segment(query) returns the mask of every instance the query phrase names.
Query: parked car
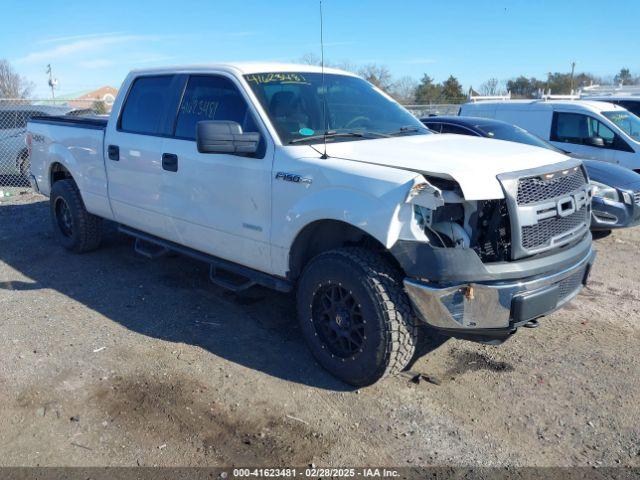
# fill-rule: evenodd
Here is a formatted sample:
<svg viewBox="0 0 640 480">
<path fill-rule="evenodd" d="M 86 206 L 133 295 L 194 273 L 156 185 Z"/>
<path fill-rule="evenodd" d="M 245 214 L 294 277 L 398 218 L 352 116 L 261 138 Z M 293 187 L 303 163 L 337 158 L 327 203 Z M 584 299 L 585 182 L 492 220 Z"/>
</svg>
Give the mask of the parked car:
<svg viewBox="0 0 640 480">
<path fill-rule="evenodd" d="M 26 127 L 28 119 L 34 116 L 61 115 L 70 112 L 73 108 L 52 106 L 18 105 L 8 105 L 0 103 L 0 175 L 18 175 L 26 178 L 29 171 L 27 149 L 25 141 Z"/>
<path fill-rule="evenodd" d="M 594 190 L 592 204 L 591 231 L 606 231 L 616 228 L 635 226 L 640 222 L 640 174 L 625 168 L 605 162 L 585 159 L 579 155 L 571 154 L 574 158 L 582 158 Z M 519 127 L 497 120 L 474 117 L 446 116 L 421 118 L 422 123 L 431 130 L 440 133 L 447 133 L 467 135 L 521 143 L 548 149 L 561 153 L 566 153 L 548 142 Z"/>
<path fill-rule="evenodd" d="M 507 101 L 475 101 L 462 105 L 459 114 L 463 116 L 491 118 L 519 126 L 564 150 L 589 158 L 614 163 L 633 170 L 640 171 L 640 118 L 620 106 L 604 102 L 577 100 L 511 100 Z"/>
<path fill-rule="evenodd" d="M 63 247 L 76 252 L 90 251 L 100 244 L 102 218 L 118 222 L 120 230 L 136 238 L 136 250 L 152 258 L 173 250 L 208 262 L 213 282 L 236 292 L 258 284 L 284 291 L 295 291 L 300 331 L 320 364 L 342 380 L 363 386 L 406 367 L 416 350 L 419 326 L 429 325 L 446 334 L 484 342 L 500 343 L 511 336 L 517 328 L 568 303 L 586 283 L 594 257 L 589 229 L 591 191 L 582 163 L 565 155 L 524 145 L 467 137 L 434 135 L 390 97 L 353 73 L 310 66 L 255 63 L 143 70 L 128 74 L 108 119 L 62 117 L 33 119 L 28 123 L 33 187 L 49 197 L 55 236 Z M 549 185 L 564 193 L 560 200 L 549 193 Z M 552 202 L 553 209 L 539 213 L 534 208 Z"/>
</svg>

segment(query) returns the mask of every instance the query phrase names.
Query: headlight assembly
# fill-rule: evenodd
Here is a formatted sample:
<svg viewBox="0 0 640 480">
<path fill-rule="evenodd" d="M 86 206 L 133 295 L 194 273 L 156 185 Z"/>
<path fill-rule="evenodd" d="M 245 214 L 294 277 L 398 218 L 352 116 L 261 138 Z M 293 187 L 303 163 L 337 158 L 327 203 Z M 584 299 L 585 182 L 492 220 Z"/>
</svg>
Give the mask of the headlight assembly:
<svg viewBox="0 0 640 480">
<path fill-rule="evenodd" d="M 591 181 L 591 184 L 593 188 L 593 196 L 602 198 L 617 202 L 621 200 L 618 191 L 614 188 L 599 182 Z"/>
</svg>

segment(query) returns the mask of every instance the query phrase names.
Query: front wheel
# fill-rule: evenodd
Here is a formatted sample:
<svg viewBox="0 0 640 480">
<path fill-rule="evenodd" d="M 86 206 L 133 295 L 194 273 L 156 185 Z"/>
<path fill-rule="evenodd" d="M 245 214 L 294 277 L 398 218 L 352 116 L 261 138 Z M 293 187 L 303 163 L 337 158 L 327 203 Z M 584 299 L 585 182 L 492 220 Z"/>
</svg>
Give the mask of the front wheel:
<svg viewBox="0 0 640 480">
<path fill-rule="evenodd" d="M 335 376 L 348 383 L 357 386 L 369 385 L 387 375 L 398 373 L 408 365 L 415 352 L 418 334 L 414 316 L 408 299 L 402 287 L 402 277 L 397 271 L 383 256 L 364 248 L 348 247 L 323 253 L 312 259 L 305 269 L 298 284 L 297 303 L 299 320 L 303 334 L 313 355 L 322 366 Z"/>
</svg>

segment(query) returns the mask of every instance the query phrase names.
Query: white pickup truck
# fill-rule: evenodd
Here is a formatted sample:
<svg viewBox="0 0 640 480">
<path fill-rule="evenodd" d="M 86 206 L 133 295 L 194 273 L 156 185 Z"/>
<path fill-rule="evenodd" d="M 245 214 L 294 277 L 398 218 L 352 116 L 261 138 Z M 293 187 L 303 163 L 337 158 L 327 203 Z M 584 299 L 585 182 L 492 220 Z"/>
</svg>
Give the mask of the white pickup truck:
<svg viewBox="0 0 640 480">
<path fill-rule="evenodd" d="M 134 71 L 125 79 L 109 118 L 43 117 L 28 122 L 32 185 L 50 199 L 53 227 L 61 246 L 78 253 L 99 247 L 102 218 L 115 221 L 123 232 L 136 238 L 136 250 L 152 258 L 173 250 L 209 262 L 212 282 L 237 291 L 258 284 L 284 291 L 295 290 L 300 329 L 318 363 L 338 377 L 354 385 L 366 385 L 408 366 L 426 324 L 450 336 L 500 344 L 521 326 L 553 311 L 572 299 L 586 282 L 594 257 L 589 229 L 591 191 L 581 162 L 551 151 L 513 143 L 452 135 L 434 135 L 389 96 L 355 75 L 342 71 L 297 65 L 227 64 Z"/>
</svg>

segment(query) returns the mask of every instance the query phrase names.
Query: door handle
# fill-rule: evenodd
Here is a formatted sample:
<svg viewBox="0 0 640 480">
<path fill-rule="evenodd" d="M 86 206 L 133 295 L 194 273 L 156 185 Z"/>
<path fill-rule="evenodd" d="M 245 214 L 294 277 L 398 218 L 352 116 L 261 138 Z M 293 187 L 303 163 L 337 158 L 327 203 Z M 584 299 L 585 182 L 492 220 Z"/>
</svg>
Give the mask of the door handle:
<svg viewBox="0 0 640 480">
<path fill-rule="evenodd" d="M 168 153 L 162 153 L 162 168 L 167 171 L 176 172 L 178 171 L 178 156 L 174 154 Z"/>
<path fill-rule="evenodd" d="M 119 161 L 119 147 L 115 145 L 109 145 L 108 148 L 108 158 L 111 160 L 115 161 Z"/>
</svg>

